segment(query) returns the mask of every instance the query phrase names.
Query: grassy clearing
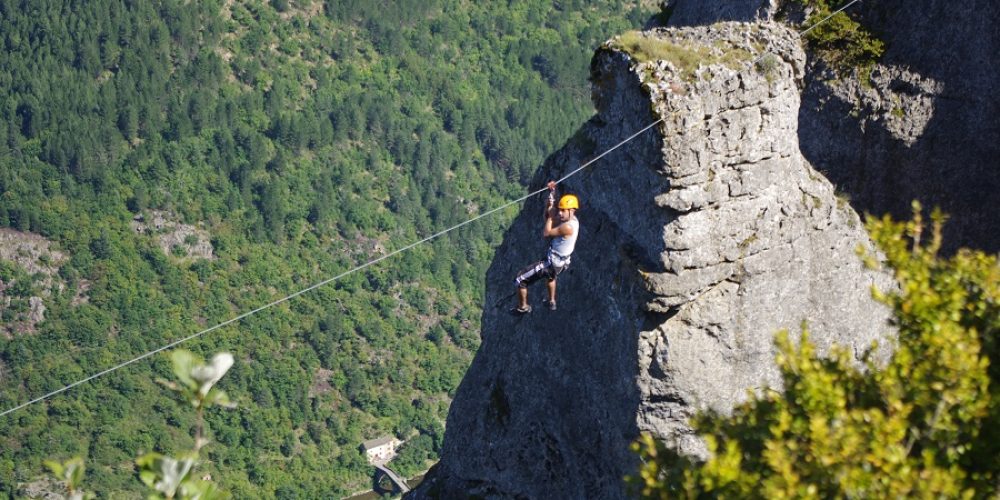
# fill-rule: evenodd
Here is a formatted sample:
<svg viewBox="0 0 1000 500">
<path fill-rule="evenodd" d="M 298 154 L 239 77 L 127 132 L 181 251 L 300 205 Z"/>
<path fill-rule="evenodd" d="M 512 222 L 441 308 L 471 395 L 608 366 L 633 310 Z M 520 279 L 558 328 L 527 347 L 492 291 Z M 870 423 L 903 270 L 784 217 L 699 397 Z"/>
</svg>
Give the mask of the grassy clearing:
<svg viewBox="0 0 1000 500">
<path fill-rule="evenodd" d="M 644 36 L 642 32 L 636 31 L 629 31 L 621 35 L 610 44 L 611 48 L 626 52 L 635 60 L 639 62 L 645 62 L 657 60 L 664 60 L 669 61 L 677 67 L 684 79 L 689 81 L 695 79 L 695 72 L 700 65 L 722 64 L 732 69 L 738 69 L 743 62 L 750 60 L 751 56 L 750 52 L 744 49 L 731 47 L 721 44 L 716 44 L 716 50 L 704 45 L 688 44 L 684 45 L 660 38 Z"/>
</svg>

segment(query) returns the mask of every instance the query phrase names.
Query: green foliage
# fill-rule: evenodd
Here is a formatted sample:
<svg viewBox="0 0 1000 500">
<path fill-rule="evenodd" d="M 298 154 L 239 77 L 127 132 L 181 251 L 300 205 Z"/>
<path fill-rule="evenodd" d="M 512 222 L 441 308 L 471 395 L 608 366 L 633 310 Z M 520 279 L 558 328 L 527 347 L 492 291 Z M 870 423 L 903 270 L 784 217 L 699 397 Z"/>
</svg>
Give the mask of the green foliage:
<svg viewBox="0 0 1000 500">
<path fill-rule="evenodd" d="M 437 457 L 437 450 L 434 444 L 434 439 L 429 435 L 423 434 L 406 442 L 401 448 L 397 457 L 393 459 L 392 466 L 396 472 L 404 477 L 411 477 L 419 473 L 426 471 L 432 460 Z"/>
<path fill-rule="evenodd" d="M 5 300 L 0 302 L 0 321 L 7 325 L 11 325 L 18 321 L 26 321 L 30 310 L 30 297 L 39 293 L 36 276 L 31 276 L 17 265 L 0 259 L 0 281 L 3 287 L 2 295 Z"/>
<path fill-rule="evenodd" d="M 712 456 L 703 464 L 676 455 L 647 435 L 633 445 L 645 462 L 638 475 L 629 479 L 644 498 L 702 495 L 763 498 L 786 497 L 988 497 L 995 494 L 1000 463 L 998 376 L 1000 317 L 1000 268 L 995 257 L 963 249 L 950 258 L 940 257 L 942 216 L 935 211 L 929 236 L 917 204 L 913 221 L 899 223 L 886 218 L 868 221 L 868 228 L 901 286 L 898 291 L 874 291 L 877 298 L 892 308 L 898 333 L 894 354 L 884 367 L 869 359 L 860 370 L 845 349 L 833 349 L 827 358 L 819 357 L 804 331 L 797 347 L 784 332 L 777 337 L 783 390 L 768 392 L 735 409 L 732 416 L 700 415 L 692 424 L 705 439 Z M 880 266 L 879 255 L 864 255 L 869 266 Z"/>
<path fill-rule="evenodd" d="M 833 69 L 844 70 L 857 69 L 862 74 L 866 74 L 868 69 L 881 57 L 885 50 L 885 44 L 874 34 L 852 18 L 845 9 L 805 34 L 808 43 Z M 803 7 L 809 9 L 810 13 L 803 26 L 811 26 L 824 19 L 846 2 L 842 0 L 793 0 Z"/>
</svg>

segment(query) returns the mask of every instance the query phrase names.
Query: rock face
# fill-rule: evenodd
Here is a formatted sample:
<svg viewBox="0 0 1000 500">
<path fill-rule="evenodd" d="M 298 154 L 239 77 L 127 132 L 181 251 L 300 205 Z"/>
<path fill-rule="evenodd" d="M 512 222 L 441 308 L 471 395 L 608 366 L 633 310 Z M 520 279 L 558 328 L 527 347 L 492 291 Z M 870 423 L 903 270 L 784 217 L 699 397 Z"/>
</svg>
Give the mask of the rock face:
<svg viewBox="0 0 1000 500">
<path fill-rule="evenodd" d="M 760 19 L 769 19 L 777 9 L 778 0 L 671 0 L 666 2 L 671 10 L 670 23 L 676 26 L 691 26 L 712 24 L 721 21 L 752 21 Z"/>
<path fill-rule="evenodd" d="M 861 20 L 884 40 L 888 49 L 866 83 L 853 79 L 831 80 L 821 64 L 809 66 L 800 117 L 799 135 L 804 155 L 842 190 L 850 194 L 855 208 L 877 214 L 891 213 L 900 218 L 909 217 L 911 200 L 918 199 L 926 206 L 940 206 L 950 217 L 944 240 L 950 247 L 969 246 L 992 252 L 1000 251 L 1000 170 L 996 161 L 1000 154 L 1000 98 L 995 91 L 1000 79 L 995 59 L 1000 50 L 1000 32 L 995 25 L 1000 16 L 1000 3 L 984 0 L 921 0 L 913 1 L 887 0 L 858 4 Z"/>
<path fill-rule="evenodd" d="M 581 232 L 571 268 L 559 277 L 559 310 L 550 312 L 539 305 L 545 288 L 538 284 L 529 292 L 536 312 L 522 317 L 510 315 L 517 269 L 544 256 L 545 244 L 540 237 L 542 199 L 529 202 L 510 228 L 488 271 L 481 346 L 451 405 L 441 460 L 414 497 L 624 498 L 623 476 L 635 470 L 636 460 L 627 447 L 640 431 L 652 432 L 685 453 L 702 454 L 705 447 L 691 432 L 686 420 L 700 409 L 727 412 L 750 391 L 777 383 L 772 339 L 778 329 L 798 330 L 807 319 L 813 340 L 824 348 L 835 343 L 863 351 L 886 330 L 888 311 L 870 299 L 870 286 L 890 287 L 889 277 L 863 269 L 854 249 L 870 245 L 856 214 L 799 153 L 797 135 L 799 93 L 805 60 L 796 34 L 777 25 L 721 23 L 709 27 L 661 30 L 609 43 L 594 56 L 591 75 L 598 114 L 538 173 L 536 184 L 562 176 L 657 120 L 663 121 L 568 180 L 562 187 L 581 196 Z M 642 62 L 615 48 L 637 44 L 664 57 Z M 694 70 L 684 63 L 693 52 L 703 64 Z"/>
</svg>

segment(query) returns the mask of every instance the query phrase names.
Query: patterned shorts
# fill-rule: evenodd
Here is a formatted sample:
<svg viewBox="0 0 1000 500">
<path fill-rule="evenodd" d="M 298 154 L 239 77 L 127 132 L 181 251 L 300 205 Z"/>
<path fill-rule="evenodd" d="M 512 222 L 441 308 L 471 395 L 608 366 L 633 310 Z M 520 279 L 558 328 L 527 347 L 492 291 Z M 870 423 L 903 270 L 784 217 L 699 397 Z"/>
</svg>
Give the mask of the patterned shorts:
<svg viewBox="0 0 1000 500">
<path fill-rule="evenodd" d="M 547 278 L 548 281 L 554 281 L 559 274 L 568 267 L 568 264 L 563 266 L 555 266 L 549 258 L 545 260 L 539 261 L 524 268 L 519 271 L 515 280 L 515 286 L 518 288 L 526 288 L 533 283 L 543 278 Z"/>
</svg>

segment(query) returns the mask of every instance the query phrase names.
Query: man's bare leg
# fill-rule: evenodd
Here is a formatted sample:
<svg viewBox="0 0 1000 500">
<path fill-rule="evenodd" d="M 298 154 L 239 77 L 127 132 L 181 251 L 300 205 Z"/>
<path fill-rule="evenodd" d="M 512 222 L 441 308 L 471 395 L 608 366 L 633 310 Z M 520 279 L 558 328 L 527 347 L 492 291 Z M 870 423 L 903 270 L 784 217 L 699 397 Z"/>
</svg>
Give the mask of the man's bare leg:
<svg viewBox="0 0 1000 500">
<path fill-rule="evenodd" d="M 528 304 L 528 299 L 527 288 L 519 287 L 518 286 L 519 308 L 523 310 L 527 308 Z"/>
</svg>

